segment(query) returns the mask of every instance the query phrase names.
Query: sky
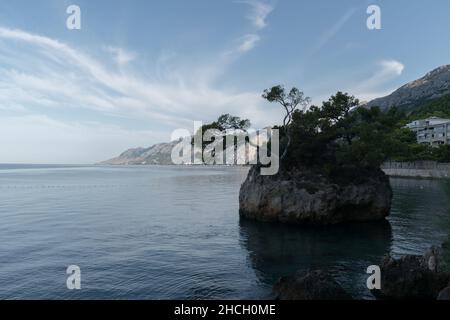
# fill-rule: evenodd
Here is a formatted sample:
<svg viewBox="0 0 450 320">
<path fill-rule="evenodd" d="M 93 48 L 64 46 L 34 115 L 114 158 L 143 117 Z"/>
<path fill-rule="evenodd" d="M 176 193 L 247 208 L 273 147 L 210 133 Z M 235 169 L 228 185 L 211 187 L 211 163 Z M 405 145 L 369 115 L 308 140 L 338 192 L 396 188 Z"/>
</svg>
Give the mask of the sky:
<svg viewBox="0 0 450 320">
<path fill-rule="evenodd" d="M 193 121 L 210 122 L 224 112 L 250 119 L 255 129 L 282 122 L 282 111 L 279 106 L 265 102 L 261 97 L 262 90 L 278 84 L 299 88 L 317 105 L 338 91 L 345 91 L 365 101 L 388 94 L 405 83 L 420 77 L 438 66 L 450 63 L 450 20 L 447 16 L 450 11 L 450 1 L 444 0 L 425 1 L 391 0 L 213 0 L 2 0 L 0 4 L 0 163 L 42 163 L 89 164 L 112 158 L 129 148 L 146 147 L 156 143 L 169 141 L 173 130 L 181 128 L 193 131 Z M 366 22 L 368 5 L 378 5 L 381 10 L 381 30 L 368 30 Z M 70 30 L 66 27 L 67 7 L 77 5 L 81 11 L 81 30 Z"/>
</svg>

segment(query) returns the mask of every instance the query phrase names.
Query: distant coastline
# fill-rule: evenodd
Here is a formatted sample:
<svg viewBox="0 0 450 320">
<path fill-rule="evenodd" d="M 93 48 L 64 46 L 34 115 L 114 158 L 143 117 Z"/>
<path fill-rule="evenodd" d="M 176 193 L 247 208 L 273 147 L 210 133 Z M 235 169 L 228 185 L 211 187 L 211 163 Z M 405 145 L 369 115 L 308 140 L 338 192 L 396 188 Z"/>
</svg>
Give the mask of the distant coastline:
<svg viewBox="0 0 450 320">
<path fill-rule="evenodd" d="M 93 165 L 88 164 L 39 164 L 17 163 L 0 163 L 0 170 L 22 169 L 33 169 L 60 168 L 64 168 L 89 167 Z"/>
</svg>

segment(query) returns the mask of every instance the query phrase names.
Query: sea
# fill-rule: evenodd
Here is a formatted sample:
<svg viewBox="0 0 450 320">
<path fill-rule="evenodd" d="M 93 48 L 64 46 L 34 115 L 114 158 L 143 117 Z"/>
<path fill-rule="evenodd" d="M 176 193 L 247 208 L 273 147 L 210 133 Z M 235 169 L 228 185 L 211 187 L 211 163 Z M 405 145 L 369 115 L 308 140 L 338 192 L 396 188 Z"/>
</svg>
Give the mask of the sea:
<svg viewBox="0 0 450 320">
<path fill-rule="evenodd" d="M 0 299 L 186 299 L 190 300 L 213 299 L 272 299 L 272 285 L 281 277 L 298 271 L 319 268 L 327 270 L 355 299 L 374 299 L 366 286 L 368 265 L 377 265 L 386 253 L 397 257 L 407 254 L 423 254 L 430 246 L 440 244 L 450 234 L 450 180 L 391 179 L 394 195 L 391 214 L 387 220 L 379 223 L 361 223 L 322 227 L 308 227 L 261 223 L 240 219 L 238 199 L 240 186 L 247 174 L 248 168 L 240 167 L 126 166 L 14 165 L 0 165 Z M 70 290 L 68 284 L 68 266 L 78 266 L 81 289 Z"/>
</svg>

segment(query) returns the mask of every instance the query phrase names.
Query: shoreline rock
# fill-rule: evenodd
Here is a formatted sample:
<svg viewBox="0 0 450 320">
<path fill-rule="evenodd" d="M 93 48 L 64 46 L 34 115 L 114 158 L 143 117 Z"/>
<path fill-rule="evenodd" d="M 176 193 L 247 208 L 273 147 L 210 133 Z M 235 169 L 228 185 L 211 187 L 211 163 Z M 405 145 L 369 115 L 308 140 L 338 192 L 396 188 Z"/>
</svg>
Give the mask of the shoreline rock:
<svg viewBox="0 0 450 320">
<path fill-rule="evenodd" d="M 439 294 L 437 298 L 437 300 L 443 300 L 450 301 L 450 287 L 447 287 L 443 289 Z"/>
<path fill-rule="evenodd" d="M 423 256 L 415 255 L 407 255 L 397 259 L 388 256 L 384 258 L 380 265 L 381 271 L 381 290 L 373 290 L 373 294 L 379 299 L 401 300 L 408 299 L 437 299 L 440 294 L 445 288 L 449 286 L 450 279 L 450 275 L 443 248 L 434 246 L 427 251 Z M 449 292 L 443 292 L 443 296 Z"/>
<path fill-rule="evenodd" d="M 292 276 L 287 277 L 283 277 L 274 285 L 273 290 L 277 300 L 352 300 L 351 295 L 346 292 L 335 280 L 330 274 L 323 270 L 313 270 L 315 271 L 299 272 Z"/>
<path fill-rule="evenodd" d="M 259 169 L 256 165 L 249 170 L 247 180 L 241 185 L 239 200 L 241 217 L 267 222 L 298 223 L 326 225 L 344 222 L 361 222 L 382 220 L 389 215 L 392 198 L 392 190 L 387 176 L 380 170 L 375 171 L 358 182 L 340 183 L 332 181 L 324 175 L 309 169 L 280 170 L 279 174 L 272 176 L 263 176 L 259 174 Z"/>
</svg>

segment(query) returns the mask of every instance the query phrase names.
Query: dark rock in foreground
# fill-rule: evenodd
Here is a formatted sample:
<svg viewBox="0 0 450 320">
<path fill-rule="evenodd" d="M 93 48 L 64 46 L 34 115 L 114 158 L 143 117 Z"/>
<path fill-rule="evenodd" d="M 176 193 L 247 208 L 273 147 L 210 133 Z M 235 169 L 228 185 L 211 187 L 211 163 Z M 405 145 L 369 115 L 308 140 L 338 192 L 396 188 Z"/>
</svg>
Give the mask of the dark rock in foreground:
<svg viewBox="0 0 450 320">
<path fill-rule="evenodd" d="M 398 259 L 394 259 L 388 256 L 381 262 L 381 290 L 374 290 L 373 292 L 376 297 L 382 299 L 436 299 L 441 291 L 448 286 L 450 280 L 450 276 L 443 258 L 442 248 L 438 247 L 433 247 L 423 256 L 408 255 Z"/>
<path fill-rule="evenodd" d="M 392 190 L 390 186 L 389 179 L 381 170 L 376 170 L 358 182 L 336 183 L 323 175 L 308 169 L 281 170 L 276 176 L 261 176 L 257 166 L 253 166 L 250 170 L 247 178 L 241 187 L 239 200 L 240 204 L 240 216 L 261 221 L 291 223 L 330 224 L 355 221 L 361 222 L 381 220 L 389 215 L 392 197 Z"/>
<path fill-rule="evenodd" d="M 448 287 L 444 289 L 439 293 L 437 300 L 450 300 L 450 287 Z"/>
<path fill-rule="evenodd" d="M 450 235 L 442 244 L 442 248 L 446 250 L 450 249 Z"/>
<path fill-rule="evenodd" d="M 352 298 L 334 279 L 333 277 L 326 272 L 321 270 L 317 270 L 304 273 L 298 273 L 293 276 L 281 278 L 274 286 L 273 291 L 278 300 L 351 300 Z"/>
</svg>

